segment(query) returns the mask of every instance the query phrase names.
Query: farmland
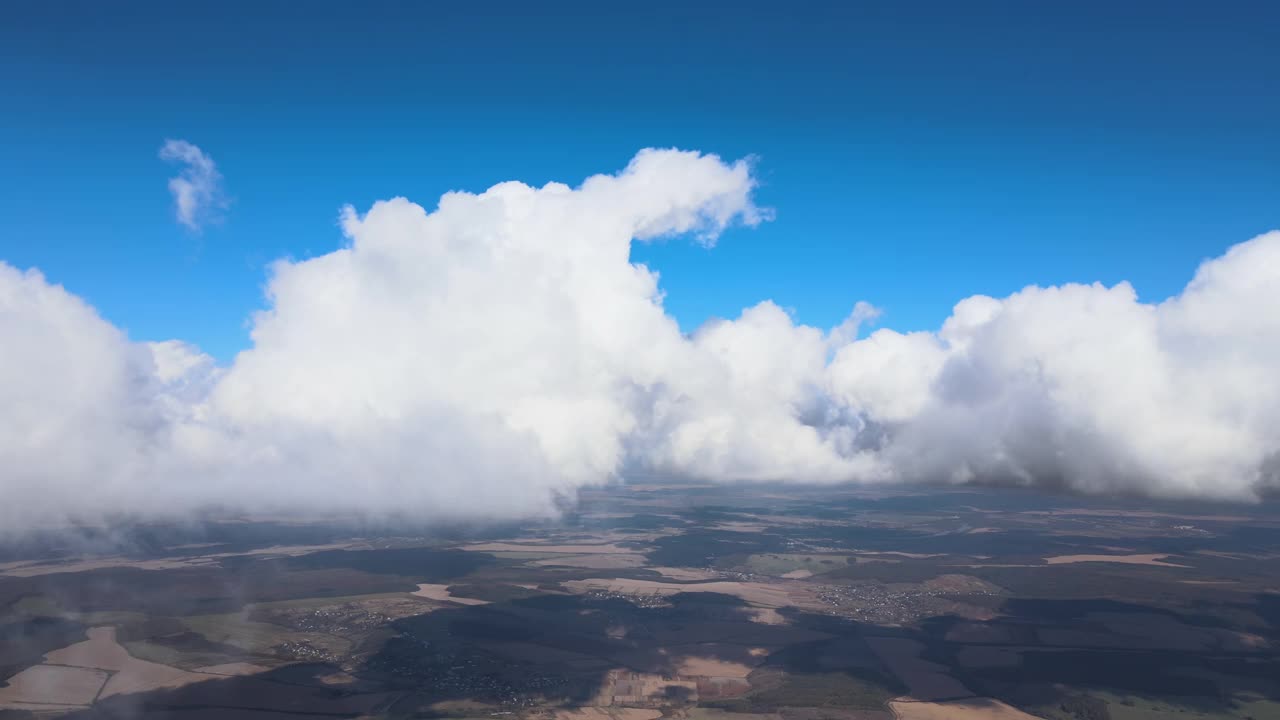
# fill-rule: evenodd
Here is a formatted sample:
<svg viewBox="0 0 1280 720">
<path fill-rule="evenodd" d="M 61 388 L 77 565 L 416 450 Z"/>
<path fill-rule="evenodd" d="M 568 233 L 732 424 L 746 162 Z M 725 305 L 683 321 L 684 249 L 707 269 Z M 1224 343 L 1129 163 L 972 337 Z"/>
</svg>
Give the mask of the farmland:
<svg viewBox="0 0 1280 720">
<path fill-rule="evenodd" d="M 676 484 L 585 490 L 574 510 L 556 521 L 465 529 L 275 519 L 220 521 L 185 527 L 133 526 L 119 536 L 166 538 L 166 542 L 116 542 L 96 553 L 56 540 L 6 549 L 0 572 L 0 717 L 283 717 L 517 717 L 523 720 L 914 720 L 1061 720 L 1280 717 L 1280 594 L 1280 527 L 1269 508 L 1144 507 L 1018 492 L 819 489 L 735 489 Z"/>
</svg>

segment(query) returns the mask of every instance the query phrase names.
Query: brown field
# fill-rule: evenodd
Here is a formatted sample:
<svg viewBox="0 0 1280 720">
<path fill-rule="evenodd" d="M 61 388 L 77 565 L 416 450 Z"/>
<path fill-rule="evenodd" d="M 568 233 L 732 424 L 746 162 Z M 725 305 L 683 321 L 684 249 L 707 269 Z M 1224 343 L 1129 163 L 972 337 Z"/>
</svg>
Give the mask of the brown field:
<svg viewBox="0 0 1280 720">
<path fill-rule="evenodd" d="M 668 678 L 657 674 L 615 669 L 607 673 L 605 680 L 592 704 L 602 709 L 607 706 L 650 703 L 666 694 L 669 688 L 674 687 L 682 688 L 696 697 L 697 681 Z"/>
<path fill-rule="evenodd" d="M 115 627 L 95 627 L 86 631 L 90 639 L 47 653 L 44 664 L 27 669 L 10 679 L 9 687 L 0 689 L 0 703 L 8 701 L 20 703 L 56 703 L 82 705 L 93 702 L 96 698 L 175 687 L 209 680 L 232 673 L 225 672 L 213 673 L 193 672 L 134 658 L 116 640 Z M 32 699 L 43 696 L 44 700 Z"/>
<path fill-rule="evenodd" d="M 770 625 L 783 625 L 788 624 L 788 620 L 774 608 L 754 608 L 752 614 L 751 618 L 753 622 Z"/>
<path fill-rule="evenodd" d="M 135 702 L 197 718 L 315 716 L 409 717 L 425 714 L 463 720 L 1029 720 L 1032 712 L 1065 717 L 1073 712 L 1043 688 L 1094 694 L 1115 713 L 1162 717 L 1163 690 L 1208 693 L 1186 708 L 1213 708 L 1246 692 L 1274 698 L 1277 633 L 1274 552 L 1261 542 L 1280 529 L 1275 517 L 1251 510 L 1250 535 L 1206 522 L 1194 529 L 1121 511 L 1022 512 L 1070 504 L 1069 496 L 1000 496 L 1009 510 L 978 517 L 970 505 L 985 489 L 927 490 L 931 502 L 874 508 L 829 501 L 826 491 L 787 486 L 773 503 L 754 487 L 698 491 L 677 483 L 669 495 L 584 489 L 581 508 L 565 521 L 495 526 L 477 534 L 419 532 L 416 526 L 369 525 L 380 533 L 323 546 L 353 531 L 347 525 L 272 536 L 256 529 L 156 533 L 175 542 L 225 536 L 228 544 L 167 550 L 140 559 L 79 553 L 63 562 L 0 562 L 0 604 L 34 636 L 31 652 L 66 645 L 41 661 L 24 646 L 0 649 L 14 676 L 0 686 L 0 709 L 107 714 Z M 350 551 L 323 563 L 223 560 L 233 546 L 261 558 L 341 548 Z M 170 574 L 97 570 L 101 578 L 49 575 L 120 565 Z M 242 580 L 246 586 L 229 605 L 223 587 Z M 1265 716 L 1241 699 L 1230 714 Z M 1128 677 L 1125 652 L 1145 664 Z M 60 615 L 73 623 L 43 625 L 32 620 Z M 473 551 L 435 563 L 432 552 Z M 1042 686 L 1015 695 L 1019 681 Z M 421 655 L 412 639 L 430 639 Z"/>
<path fill-rule="evenodd" d="M 945 698 L 969 697 L 974 694 L 966 687 L 947 673 L 945 667 L 918 657 L 924 647 L 921 643 L 907 638 L 889 637 L 870 637 L 865 641 L 881 660 L 909 689 L 909 698 L 913 700 L 933 700 Z"/>
<path fill-rule="evenodd" d="M 170 688 L 213 679 L 211 675 L 186 671 L 169 666 L 137 659 L 132 656 L 117 642 L 114 627 L 97 627 L 87 631 L 90 639 L 50 653 L 46 657 L 46 665 L 65 665 L 114 671 L 99 695 L 104 698 L 115 695 L 147 691 L 162 688 Z"/>
<path fill-rule="evenodd" d="M 437 584 L 418 584 L 418 590 L 410 594 L 418 597 L 422 597 L 434 600 L 454 603 L 464 605 L 482 605 L 489 604 L 489 601 L 471 598 L 464 598 L 452 596 L 448 589 L 449 585 Z"/>
<path fill-rule="evenodd" d="M 662 716 L 662 711 L 653 709 L 610 707 L 584 707 L 573 709 L 563 709 L 555 711 L 554 716 L 557 720 L 655 720 Z"/>
<path fill-rule="evenodd" d="M 745 664 L 732 662 L 708 657 L 686 657 L 681 659 L 678 669 L 678 675 L 685 676 L 721 677 L 728 678 L 745 678 L 752 672 L 753 668 Z"/>
<path fill-rule="evenodd" d="M 1171 555 L 1167 554 L 1101 555 L 1082 554 L 1045 557 L 1045 562 L 1051 565 L 1090 562 L 1103 562 L 1125 564 L 1133 564 L 1183 568 L 1190 566 L 1165 562 L 1162 561 Z"/>
<path fill-rule="evenodd" d="M 64 665 L 112 670 L 119 670 L 130 658 L 126 650 L 115 641 L 115 627 L 96 627 L 86 631 L 89 639 L 46 654 L 45 662 L 49 664 Z"/>
<path fill-rule="evenodd" d="M 215 675 L 232 676 L 252 675 L 268 671 L 270 668 L 243 662 L 238 662 L 195 668 L 193 672 L 203 673 Z"/>
<path fill-rule="evenodd" d="M 205 685 L 206 681 L 224 679 L 232 674 L 249 674 L 254 666 L 241 663 L 212 667 L 217 673 L 187 671 L 135 658 L 116 642 L 115 628 L 102 626 L 88 630 L 90 639 L 47 654 L 46 665 L 31 668 L 47 675 L 51 671 L 84 670 L 71 687 L 80 689 L 78 695 L 60 687 L 56 690 L 61 697 L 83 699 L 89 686 L 88 677 L 107 677 L 105 684 L 99 683 L 93 689 L 97 696 L 88 695 L 90 704 L 110 697 L 188 686 L 191 704 L 209 707 L 209 717 L 226 717 L 233 706 L 235 717 L 253 717 L 256 713 L 285 712 L 300 714 L 332 712 L 336 715 L 365 715 L 394 697 L 386 693 L 366 693 L 337 697 L 330 691 L 247 678 L 242 681 L 255 690 L 246 690 L 243 698 L 226 698 L 217 684 Z M 243 706 L 239 704 L 251 697 L 262 705 Z M 28 709 L 58 709 L 51 706 L 28 705 Z M 49 680 L 36 676 L 37 681 Z M 62 665 L 77 665 L 67 669 Z"/>
<path fill-rule="evenodd" d="M 1000 701 L 988 698 L 975 698 L 971 699 L 945 702 L 891 701 L 890 707 L 897 720 L 1038 720 L 1037 716 L 1030 715 Z"/>
<path fill-rule="evenodd" d="M 26 669 L 9 678 L 7 687 L 0 687 L 0 708 L 15 709 L 57 709 L 33 707 L 38 706 L 86 706 L 91 704 L 108 679 L 107 671 L 91 668 L 38 665 Z"/>
</svg>

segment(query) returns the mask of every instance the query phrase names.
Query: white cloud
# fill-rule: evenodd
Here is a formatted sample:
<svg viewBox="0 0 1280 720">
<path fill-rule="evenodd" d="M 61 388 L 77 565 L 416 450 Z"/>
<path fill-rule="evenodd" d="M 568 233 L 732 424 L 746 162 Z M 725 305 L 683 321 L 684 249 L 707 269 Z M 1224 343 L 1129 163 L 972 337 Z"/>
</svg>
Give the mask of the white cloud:
<svg viewBox="0 0 1280 720">
<path fill-rule="evenodd" d="M 1253 499 L 1271 480 L 1263 476 L 1263 466 L 1280 448 L 1280 378 L 1276 372 L 1280 345 L 1280 233 L 1272 232 L 1231 248 L 1224 256 L 1205 262 L 1182 294 L 1158 304 L 1141 303 L 1129 284 L 1031 287 L 1002 300 L 976 296 L 961 302 L 937 335 L 905 336 L 883 331 L 844 348 L 833 367 L 833 384 L 848 402 L 860 402 L 873 418 L 891 425 L 890 440 L 881 455 L 900 479 L 978 480 L 1061 485 L 1085 492 L 1129 492 L 1161 496 Z M 888 347 L 897 346 L 896 358 L 886 363 L 871 359 Z"/>
<path fill-rule="evenodd" d="M 47 281 L 36 271 L 21 272 L 0 262 L 0 388 L 0 479 L 6 503 L 0 513 L 0 526 L 13 527 L 70 512 L 119 511 L 146 497 L 158 455 L 168 454 L 168 436 L 174 420 L 168 409 L 186 404 L 166 402 L 166 385 L 157 375 L 148 347 L 134 344 L 80 299 Z"/>
<path fill-rule="evenodd" d="M 222 187 L 222 178 L 212 158 L 195 145 L 185 140 L 167 139 L 158 153 L 162 160 L 183 164 L 178 176 L 169 179 L 168 186 L 174 202 L 177 221 L 197 233 L 207 222 L 217 219 L 217 214 L 225 205 Z"/>
<path fill-rule="evenodd" d="M 734 221 L 753 225 L 767 216 L 753 204 L 750 166 L 696 153 L 649 150 L 618 174 L 592 177 L 576 188 L 502 183 L 481 194 L 449 193 L 432 212 L 403 198 L 377 203 L 365 215 L 343 211 L 346 246 L 313 259 L 277 262 L 267 289 L 268 306 L 253 318 L 252 346 L 225 369 L 183 342 L 134 344 L 77 298 L 35 274 L 0 265 L 0 346 L 16 349 L 0 355 L 0 462 L 6 499 L 0 522 L 10 526 L 119 511 L 178 512 L 211 502 L 278 508 L 407 513 L 420 517 L 507 517 L 550 513 L 578 488 L 644 469 L 728 481 L 772 479 L 814 482 L 984 481 L 1064 485 L 1081 491 L 1246 499 L 1275 482 L 1280 446 L 1280 383 L 1274 376 L 1280 341 L 1280 232 L 1257 237 L 1204 264 L 1183 293 L 1161 304 L 1140 303 L 1129 286 L 1030 287 L 1007 298 L 965 298 L 938 332 L 902 334 L 884 328 L 858 340 L 860 326 L 878 315 L 874 307 L 858 303 L 848 321 L 829 333 L 798 324 L 779 306 L 766 301 L 686 337 L 663 308 L 656 273 L 628 261 L 631 241 L 692 232 L 709 244 Z"/>
</svg>

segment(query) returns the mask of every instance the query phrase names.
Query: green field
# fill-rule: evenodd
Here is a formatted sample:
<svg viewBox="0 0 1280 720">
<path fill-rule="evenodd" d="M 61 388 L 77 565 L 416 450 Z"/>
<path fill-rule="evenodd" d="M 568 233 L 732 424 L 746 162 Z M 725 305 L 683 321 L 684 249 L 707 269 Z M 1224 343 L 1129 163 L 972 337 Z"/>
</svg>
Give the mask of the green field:
<svg viewBox="0 0 1280 720">
<path fill-rule="evenodd" d="M 1242 695 L 1230 700 L 1205 697 L 1153 697 L 1120 693 L 1106 690 L 1088 690 L 1074 695 L 1078 698 L 1082 696 L 1103 702 L 1107 715 L 1090 715 L 1081 709 L 1082 703 L 1063 703 L 1025 707 L 1027 711 L 1050 720 L 1094 720 L 1099 717 L 1108 720 L 1280 720 L 1280 703 L 1254 695 Z"/>
</svg>

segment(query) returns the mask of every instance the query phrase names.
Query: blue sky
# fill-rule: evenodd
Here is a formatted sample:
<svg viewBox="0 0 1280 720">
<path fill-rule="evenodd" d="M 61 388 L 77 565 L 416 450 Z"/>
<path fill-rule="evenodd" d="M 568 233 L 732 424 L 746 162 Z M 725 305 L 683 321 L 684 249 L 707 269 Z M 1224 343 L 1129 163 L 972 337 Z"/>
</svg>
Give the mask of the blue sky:
<svg viewBox="0 0 1280 720">
<path fill-rule="evenodd" d="M 758 155 L 759 203 L 776 209 L 776 220 L 753 230 L 732 230 L 711 250 L 681 239 L 635 249 L 633 257 L 661 271 L 667 306 L 687 329 L 769 297 L 818 327 L 835 325 L 859 299 L 884 308 L 883 324 L 901 330 L 936 328 L 957 300 L 975 293 L 1004 295 L 1028 284 L 1131 280 L 1146 300 L 1178 291 L 1198 261 L 1280 224 L 1280 8 L 1268 3 L 989 3 L 568 3 L 488 3 L 482 11 L 430 3 L 307 4 L 268 2 L 212 4 L 9 3 L 0 12 L 0 209 L 0 260 L 35 268 L 85 298 L 137 340 L 186 338 L 225 361 L 248 344 L 247 317 L 260 306 L 267 262 L 326 252 L 341 244 L 337 209 L 402 194 L 431 208 L 441 193 L 515 179 L 536 184 L 620 169 L 638 148 L 678 146 L 736 157 Z M 222 221 L 195 235 L 176 223 L 165 182 L 175 171 L 156 157 L 166 137 L 199 144 L 219 165 L 231 203 Z"/>
</svg>

